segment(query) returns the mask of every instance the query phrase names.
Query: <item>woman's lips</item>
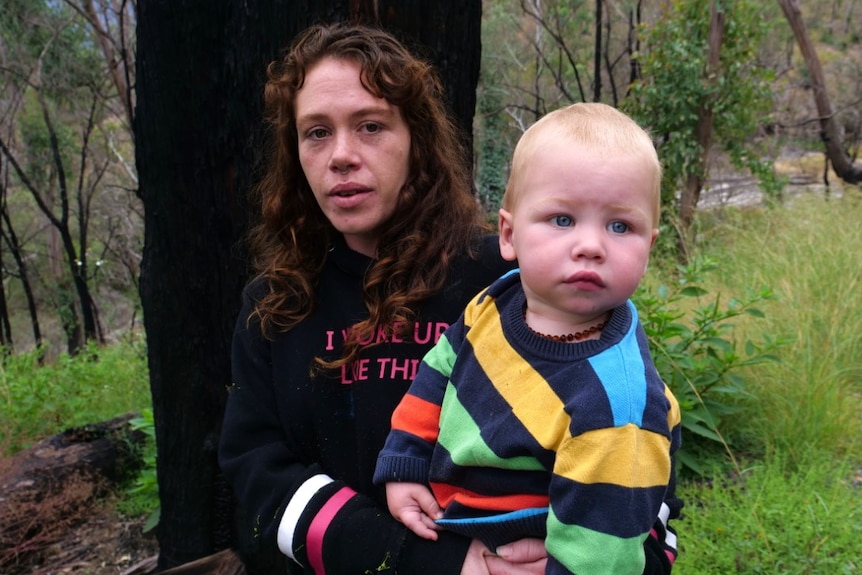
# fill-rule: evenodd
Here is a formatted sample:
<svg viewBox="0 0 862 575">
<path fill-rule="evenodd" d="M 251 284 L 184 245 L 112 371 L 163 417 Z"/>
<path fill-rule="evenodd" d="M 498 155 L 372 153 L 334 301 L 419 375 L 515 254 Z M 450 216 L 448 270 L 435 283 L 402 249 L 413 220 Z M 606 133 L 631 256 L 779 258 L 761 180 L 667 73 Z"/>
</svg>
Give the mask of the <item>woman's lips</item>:
<svg viewBox="0 0 862 575">
<path fill-rule="evenodd" d="M 341 208 L 351 208 L 363 202 L 371 192 L 371 189 L 356 183 L 349 182 L 335 185 L 330 191 L 328 195 L 333 204 Z"/>
</svg>

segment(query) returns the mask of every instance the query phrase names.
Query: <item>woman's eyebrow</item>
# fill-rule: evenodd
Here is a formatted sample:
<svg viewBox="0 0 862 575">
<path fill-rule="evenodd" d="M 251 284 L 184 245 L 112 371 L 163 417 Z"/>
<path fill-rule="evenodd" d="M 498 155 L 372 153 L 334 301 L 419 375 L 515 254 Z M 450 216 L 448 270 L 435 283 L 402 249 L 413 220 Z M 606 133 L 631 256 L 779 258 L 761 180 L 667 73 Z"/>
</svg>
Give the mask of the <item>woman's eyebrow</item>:
<svg viewBox="0 0 862 575">
<path fill-rule="evenodd" d="M 391 116 L 395 114 L 395 108 L 390 105 L 375 105 L 371 106 L 367 106 L 353 111 L 347 116 L 352 119 L 361 119 L 369 116 L 380 115 Z M 327 111 L 313 111 L 309 113 L 297 116 L 297 123 L 302 122 L 315 122 L 327 120 L 332 115 Z"/>
</svg>

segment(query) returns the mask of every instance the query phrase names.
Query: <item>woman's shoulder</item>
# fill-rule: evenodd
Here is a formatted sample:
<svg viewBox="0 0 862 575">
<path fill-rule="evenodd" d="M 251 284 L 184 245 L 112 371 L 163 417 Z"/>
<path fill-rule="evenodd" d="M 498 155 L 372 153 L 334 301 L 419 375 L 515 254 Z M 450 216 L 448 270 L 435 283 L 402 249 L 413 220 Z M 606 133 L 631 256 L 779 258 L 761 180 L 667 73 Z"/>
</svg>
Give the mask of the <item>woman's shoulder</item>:
<svg viewBox="0 0 862 575">
<path fill-rule="evenodd" d="M 515 263 L 506 261 L 501 257 L 499 249 L 499 241 L 497 235 L 488 235 L 477 239 L 469 253 L 455 260 L 450 268 L 446 291 L 464 305 L 478 293 L 515 267 Z"/>
<path fill-rule="evenodd" d="M 263 299 L 269 290 L 269 283 L 265 278 L 260 275 L 252 276 L 243 287 L 242 294 L 243 303 L 247 305 L 249 304 L 253 305 Z"/>
<path fill-rule="evenodd" d="M 476 239 L 468 256 L 459 260 L 455 267 L 460 267 L 462 272 L 468 275 L 473 274 L 480 276 L 484 281 L 484 285 L 489 285 L 498 278 L 516 267 L 516 263 L 504 260 L 500 254 L 499 237 L 495 234 L 486 234 Z"/>
</svg>

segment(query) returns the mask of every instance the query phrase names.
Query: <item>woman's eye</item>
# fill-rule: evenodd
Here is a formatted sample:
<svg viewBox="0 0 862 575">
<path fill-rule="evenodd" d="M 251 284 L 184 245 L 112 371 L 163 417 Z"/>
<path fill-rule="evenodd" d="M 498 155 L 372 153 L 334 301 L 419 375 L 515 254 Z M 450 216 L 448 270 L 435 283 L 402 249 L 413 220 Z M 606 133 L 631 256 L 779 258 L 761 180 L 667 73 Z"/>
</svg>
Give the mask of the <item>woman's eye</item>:
<svg viewBox="0 0 862 575">
<path fill-rule="evenodd" d="M 612 232 L 622 234 L 629 230 L 629 226 L 625 223 L 620 221 L 613 221 L 609 226 L 609 228 Z"/>
<path fill-rule="evenodd" d="M 573 220 L 571 217 L 563 215 L 557 215 L 552 218 L 552 223 L 559 227 L 569 227 L 573 225 Z"/>
<path fill-rule="evenodd" d="M 324 128 L 316 128 L 308 131 L 308 136 L 313 139 L 321 139 L 327 136 L 327 132 Z"/>
<path fill-rule="evenodd" d="M 366 125 L 365 123 L 365 128 L 366 132 L 371 133 L 375 133 L 379 132 L 382 128 L 381 128 L 380 124 L 374 123 L 367 123 Z"/>
</svg>

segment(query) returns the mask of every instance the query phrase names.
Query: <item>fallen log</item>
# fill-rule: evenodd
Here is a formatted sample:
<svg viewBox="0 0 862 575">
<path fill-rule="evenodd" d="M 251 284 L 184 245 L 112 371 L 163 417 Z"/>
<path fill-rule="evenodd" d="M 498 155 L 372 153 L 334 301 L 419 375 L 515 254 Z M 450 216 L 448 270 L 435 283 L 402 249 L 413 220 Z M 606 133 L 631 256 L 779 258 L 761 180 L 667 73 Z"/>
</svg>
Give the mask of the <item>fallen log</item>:
<svg viewBox="0 0 862 575">
<path fill-rule="evenodd" d="M 152 575 L 158 572 L 161 575 L 247 575 L 246 569 L 236 552 L 231 549 L 226 549 L 210 555 L 160 572 L 157 571 L 158 554 L 148 558 L 122 572 L 121 575 Z"/>
<path fill-rule="evenodd" d="M 90 509 L 114 487 L 141 468 L 140 447 L 144 444 L 145 434 L 131 429 L 129 422 L 136 414 L 129 414 L 107 421 L 70 429 L 44 440 L 8 458 L 0 460 L 0 573 L 4 566 L 21 563 L 28 556 L 37 554 L 59 539 L 72 527 L 86 518 Z"/>
</svg>

